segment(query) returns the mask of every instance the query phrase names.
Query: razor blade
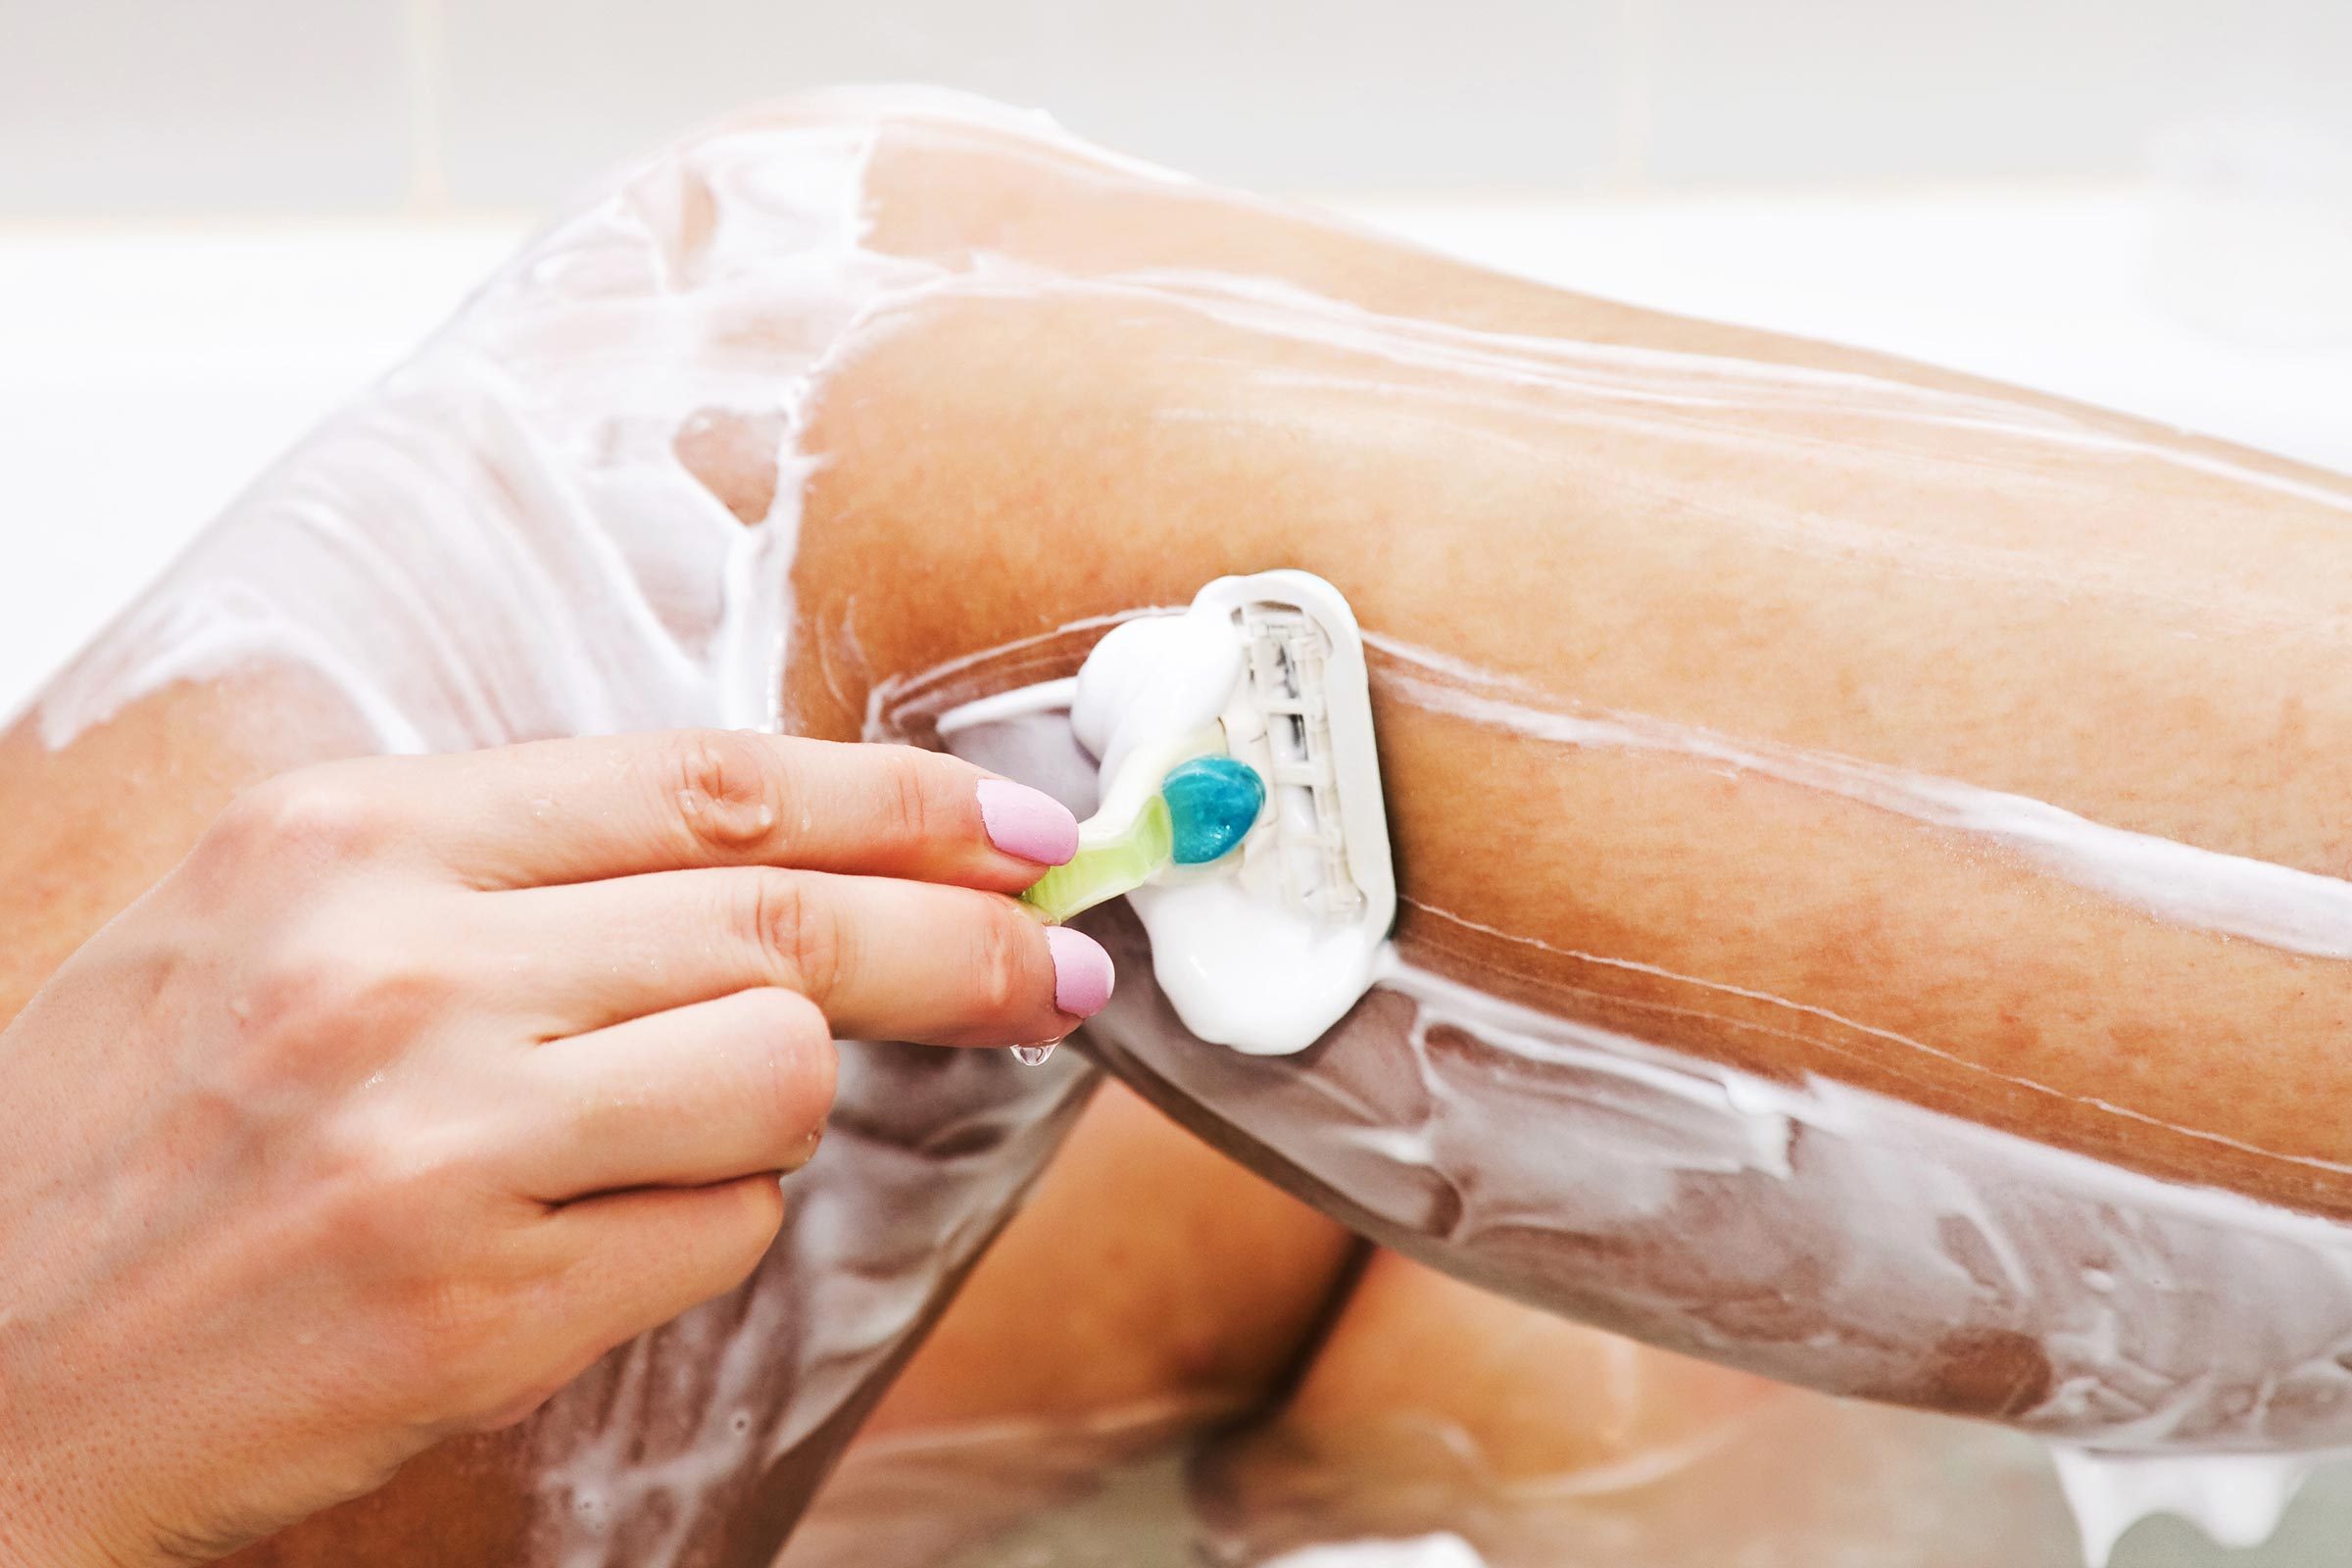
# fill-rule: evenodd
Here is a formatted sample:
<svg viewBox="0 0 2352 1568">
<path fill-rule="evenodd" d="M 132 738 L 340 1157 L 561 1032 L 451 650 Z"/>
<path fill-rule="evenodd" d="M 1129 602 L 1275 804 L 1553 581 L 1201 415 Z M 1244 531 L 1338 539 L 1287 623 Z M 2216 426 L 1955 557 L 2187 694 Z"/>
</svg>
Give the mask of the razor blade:
<svg viewBox="0 0 2352 1568">
<path fill-rule="evenodd" d="M 1257 769 L 1269 786 L 1264 819 L 1255 843 L 1244 841 L 1245 872 L 1252 855 L 1265 862 L 1278 898 L 1321 919 L 1346 922 L 1372 916 L 1384 932 L 1394 915 L 1395 888 L 1360 633 L 1347 601 L 1321 577 L 1288 570 L 1218 580 L 1197 596 L 1194 611 L 1222 610 L 1243 649 L 1244 679 L 1218 719 L 1228 754 Z"/>
<path fill-rule="evenodd" d="M 1361 636 L 1347 601 L 1324 579 L 1299 570 L 1279 570 L 1210 582 L 1183 614 L 1130 620 L 1105 635 L 1080 671 L 1071 700 L 1071 724 L 1102 766 L 1101 808 L 1081 826 L 1079 854 L 1023 895 L 1050 918 L 1059 920 L 1125 894 L 1151 933 L 1161 987 L 1196 1035 L 1267 1054 L 1303 1049 L 1363 994 L 1395 914 L 1396 893 Z"/>
</svg>

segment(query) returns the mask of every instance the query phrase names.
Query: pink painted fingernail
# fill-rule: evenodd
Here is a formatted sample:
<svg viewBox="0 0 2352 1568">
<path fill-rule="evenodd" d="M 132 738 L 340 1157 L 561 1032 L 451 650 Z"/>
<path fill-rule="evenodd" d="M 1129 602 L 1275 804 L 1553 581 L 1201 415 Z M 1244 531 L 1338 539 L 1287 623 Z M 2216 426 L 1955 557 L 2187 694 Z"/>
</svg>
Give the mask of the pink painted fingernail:
<svg viewBox="0 0 2352 1568">
<path fill-rule="evenodd" d="M 1054 1004 L 1061 1012 L 1081 1018 L 1092 1016 L 1105 1004 L 1112 993 L 1115 979 L 1112 961 L 1103 948 L 1090 937 L 1066 927 L 1051 927 L 1046 934 L 1055 973 Z"/>
<path fill-rule="evenodd" d="M 1045 865 L 1060 865 L 1071 859 L 1077 851 L 1079 828 L 1074 814 L 1054 798 L 1027 786 L 1002 779 L 984 779 L 976 786 L 984 827 L 989 840 L 999 851 Z"/>
</svg>

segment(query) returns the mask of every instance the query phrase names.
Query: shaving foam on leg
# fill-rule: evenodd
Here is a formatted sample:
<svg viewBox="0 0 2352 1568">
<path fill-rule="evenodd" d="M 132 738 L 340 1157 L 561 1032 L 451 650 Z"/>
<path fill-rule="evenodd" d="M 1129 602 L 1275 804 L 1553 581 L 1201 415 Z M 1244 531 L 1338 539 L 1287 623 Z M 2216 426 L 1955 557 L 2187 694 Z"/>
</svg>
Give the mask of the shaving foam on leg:
<svg viewBox="0 0 2352 1568">
<path fill-rule="evenodd" d="M 1070 697 L 1072 728 L 1101 767 L 1102 807 L 1082 828 L 1079 856 L 1036 884 L 1024 897 L 1055 921 L 1123 893 L 1152 936 L 1155 977 L 1193 1034 L 1254 1055 L 1291 1054 L 1311 1045 L 1368 991 L 1395 912 L 1395 890 L 1360 635 L 1344 596 L 1319 576 L 1284 570 L 1216 580 L 1182 614 L 1131 620 L 1108 632 L 1082 667 Z"/>
</svg>

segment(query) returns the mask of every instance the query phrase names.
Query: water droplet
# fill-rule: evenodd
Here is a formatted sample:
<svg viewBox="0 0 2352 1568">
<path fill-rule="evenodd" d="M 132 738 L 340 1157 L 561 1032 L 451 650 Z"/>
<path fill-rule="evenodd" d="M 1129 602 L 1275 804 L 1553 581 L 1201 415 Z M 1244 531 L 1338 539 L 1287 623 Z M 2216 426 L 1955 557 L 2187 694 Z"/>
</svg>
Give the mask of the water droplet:
<svg viewBox="0 0 2352 1568">
<path fill-rule="evenodd" d="M 1011 1047 L 1011 1053 L 1017 1061 L 1028 1066 L 1038 1066 L 1044 1064 L 1054 1052 L 1055 1043 L 1051 1042 L 1040 1045 L 1027 1045 Z"/>
</svg>

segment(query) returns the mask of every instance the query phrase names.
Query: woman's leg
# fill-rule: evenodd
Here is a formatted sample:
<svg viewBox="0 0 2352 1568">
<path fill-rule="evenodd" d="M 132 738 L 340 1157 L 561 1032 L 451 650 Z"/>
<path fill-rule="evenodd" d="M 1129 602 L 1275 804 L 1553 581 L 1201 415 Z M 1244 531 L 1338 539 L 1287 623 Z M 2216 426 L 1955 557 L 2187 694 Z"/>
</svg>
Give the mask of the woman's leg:
<svg viewBox="0 0 2352 1568">
<path fill-rule="evenodd" d="M 981 132 L 914 122 L 884 133 L 867 175 L 876 249 L 998 262 L 878 317 L 834 367 L 804 446 L 824 460 L 808 488 L 798 579 L 801 636 L 837 656 L 793 690 L 800 710 L 836 715 L 892 678 L 1089 617 L 1180 602 L 1216 573 L 1296 564 L 1338 582 L 1373 636 L 1381 741 L 1406 899 L 1401 946 L 1524 1000 L 1633 1026 L 1659 1043 L 1776 1074 L 1815 1071 L 2132 1164 L 2333 1210 L 2347 1202 L 2342 1027 L 2352 1016 L 2338 804 L 2352 784 L 2352 676 L 2335 580 L 2352 560 L 2352 484 L 2282 462 L 1874 357 L 1589 303 L 1197 188 L 1129 182 Z"/>
<path fill-rule="evenodd" d="M 1808 1074 L 2145 1169 L 2334 1212 L 2346 1206 L 2336 834 L 2352 709 L 2332 584 L 2347 561 L 2342 482 L 2120 420 L 1866 357 L 1594 305 L 1127 167 L 999 118 L 854 100 L 741 122 L 687 144 L 542 241 L 424 356 L 268 483 L 9 743 L 17 858 L 47 887 L 76 882 L 71 825 L 104 830 L 110 810 L 195 821 L 221 777 L 298 759 L 308 739 L 255 743 L 188 784 L 172 741 L 256 662 L 305 671 L 363 744 L 452 746 L 561 730 L 740 717 L 764 674 L 796 728 L 836 736 L 922 716 L 907 697 L 1067 670 L 1089 640 L 1054 628 L 1183 598 L 1220 571 L 1302 564 L 1338 582 L 1377 640 L 1381 734 L 1407 908 L 1398 941 L 1411 972 L 1264 1095 L 1198 1046 L 1181 1082 L 1134 1012 L 1104 1046 L 1152 1093 L 1325 1204 L 1472 1276 L 1713 1351 L 1881 1394 L 2015 1410 L 2049 1370 L 2030 1321 L 1929 1347 L 1926 1375 L 1870 1382 L 1921 1348 L 1914 1323 L 1882 1324 L 1869 1368 L 1805 1360 L 1823 1261 L 1749 1247 L 1786 1321 L 1721 1300 L 1690 1229 L 1560 1225 L 1589 1172 L 1548 1160 L 1584 1063 L 1524 1045 L 1551 1025 L 1788 1085 Z M 749 1561 L 789 1510 L 711 1480 L 723 1426 L 589 1479 L 532 1454 L 531 1530 L 595 1535 L 603 1481 L 660 1537 Z M 1668 1214 L 1699 1179 L 1809 1169 L 1831 1135 L 1783 1108 L 1779 1143 L 1629 1174 L 1629 1197 Z M 36 913 L 20 994 L 73 933 L 142 885 L 129 856 L 100 893 Z M 1346 1126 L 1332 1088 L 1362 1112 L 1431 1129 L 1443 1165 L 1407 1171 Z M 1960 1221 L 1940 1242 L 1938 1289 L 1997 1291 L 2001 1250 Z M 61 785 L 108 778 L 107 735 L 146 775 L 103 805 L 61 801 Z M 1878 1224 L 1788 1181 L 1824 1249 Z M 693 1366 L 725 1361 L 733 1331 L 670 1342 Z M 762 1383 L 764 1424 L 807 1368 Z M 1431 1119 L 1433 1084 L 1480 1125 Z M 1016 1090 L 958 1089 L 1017 1108 Z"/>
<path fill-rule="evenodd" d="M 824 461 L 805 494 L 799 634 L 836 657 L 791 695 L 809 713 L 864 704 L 911 734 L 948 704 L 1071 669 L 1106 617 L 1183 599 L 1214 572 L 1303 564 L 1342 585 L 1367 629 L 1402 891 L 1401 970 L 1313 1053 L 1272 1063 L 1200 1048 L 1134 978 L 1147 954 L 1114 913 L 1131 984 L 1087 1033 L 1121 1076 L 1218 1144 L 1384 1242 L 1492 1288 L 1779 1376 L 2127 1446 L 2339 1442 L 2352 1262 L 2339 1213 L 2348 1157 L 2338 1117 L 2352 913 L 2331 815 L 2351 708 L 2334 601 L 2352 491 L 2343 480 L 2100 414 L 1865 356 L 1592 305 L 1190 187 L 1149 184 L 985 129 L 894 125 L 869 160 L 870 246 L 973 263 L 973 272 L 878 312 L 837 360 L 805 440 Z"/>
<path fill-rule="evenodd" d="M 1260 1564 L 1309 1546 L 1455 1536 L 1489 1568 L 1573 1568 L 1638 1562 L 1648 1568 L 1712 1568 L 1728 1558 L 1760 1564 L 1900 1561 L 1930 1568 L 2078 1568 L 2082 1543 L 2037 1446 L 1987 1426 L 1827 1397 L 1673 1355 L 1509 1303 L 1384 1252 L 1372 1263 L 1298 1389 L 1265 1422 L 1220 1439 L 1190 1467 L 1192 1500 L 1213 1560 Z"/>
<path fill-rule="evenodd" d="M 894 1383 L 779 1560 L 779 1568 L 924 1568 L 1047 1507 L 1084 1494 L 1102 1472 L 1255 1414 L 1311 1345 L 1360 1247 L 1342 1228 L 1210 1150 L 1114 1084 L 1096 1095 L 1038 1187 L 966 1283 L 940 1324 Z"/>
</svg>

